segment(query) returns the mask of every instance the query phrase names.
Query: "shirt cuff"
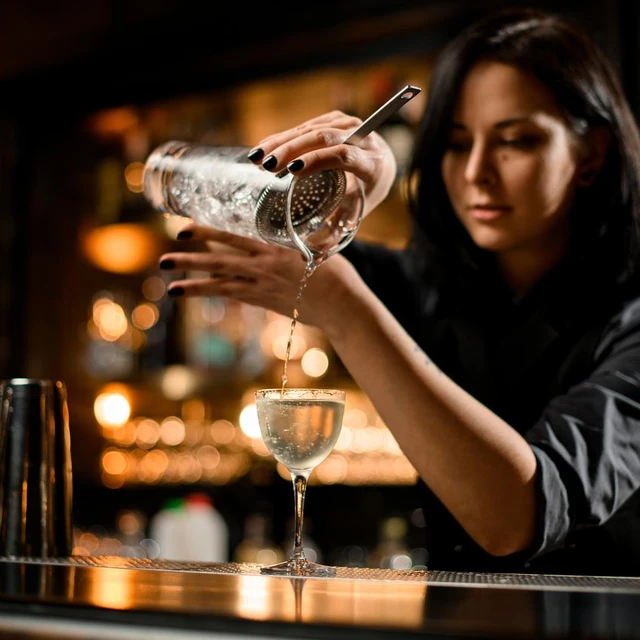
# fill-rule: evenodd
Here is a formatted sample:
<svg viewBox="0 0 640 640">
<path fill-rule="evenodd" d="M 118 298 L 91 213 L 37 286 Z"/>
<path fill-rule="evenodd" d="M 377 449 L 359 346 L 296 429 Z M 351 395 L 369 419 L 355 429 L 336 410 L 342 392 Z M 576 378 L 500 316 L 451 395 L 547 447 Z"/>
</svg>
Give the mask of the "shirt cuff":
<svg viewBox="0 0 640 640">
<path fill-rule="evenodd" d="M 536 487 L 536 530 L 533 544 L 530 546 L 529 559 L 532 560 L 540 557 L 553 550 L 563 547 L 571 526 L 569 511 L 569 502 L 566 488 L 557 467 L 545 450 L 538 445 L 529 444 L 537 460 Z"/>
</svg>

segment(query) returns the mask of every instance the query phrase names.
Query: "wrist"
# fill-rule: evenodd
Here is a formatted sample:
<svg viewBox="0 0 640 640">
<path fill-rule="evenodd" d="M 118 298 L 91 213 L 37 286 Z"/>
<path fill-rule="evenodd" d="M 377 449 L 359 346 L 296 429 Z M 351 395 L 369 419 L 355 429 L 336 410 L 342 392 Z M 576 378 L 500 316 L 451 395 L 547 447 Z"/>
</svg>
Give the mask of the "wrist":
<svg viewBox="0 0 640 640">
<path fill-rule="evenodd" d="M 337 343 L 347 335 L 352 324 L 354 312 L 357 307 L 357 301 L 361 296 L 359 291 L 366 286 L 353 266 L 346 258 L 336 255 L 319 267 L 319 271 L 325 269 L 322 275 L 323 283 L 320 304 L 317 310 L 316 326 L 321 330 L 332 344 Z"/>
</svg>

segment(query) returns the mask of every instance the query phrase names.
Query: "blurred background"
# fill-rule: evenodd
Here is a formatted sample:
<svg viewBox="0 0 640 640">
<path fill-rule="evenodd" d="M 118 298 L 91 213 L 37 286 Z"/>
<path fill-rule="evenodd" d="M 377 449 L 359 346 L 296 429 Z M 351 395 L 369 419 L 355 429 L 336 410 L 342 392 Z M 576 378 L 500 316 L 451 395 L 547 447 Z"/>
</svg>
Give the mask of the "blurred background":
<svg viewBox="0 0 640 640">
<path fill-rule="evenodd" d="M 170 276 L 156 268 L 160 253 L 182 246 L 174 237 L 184 220 L 166 218 L 150 209 L 142 194 L 142 165 L 153 147 L 172 139 L 249 147 L 268 134 L 336 107 L 364 118 L 404 84 L 415 84 L 425 90 L 380 130 L 396 152 L 400 168 L 398 183 L 389 198 L 362 224 L 360 237 L 400 248 L 407 240 L 408 222 L 399 182 L 426 99 L 431 67 L 441 47 L 466 24 L 502 6 L 534 5 L 574 17 L 599 43 L 617 68 L 635 112 L 640 108 L 638 32 L 640 5 L 636 0 L 585 0 L 542 2 L 363 0 L 354 2 L 274 3 L 251 6 L 171 0 L 5 1 L 0 6 L 0 378 L 31 377 L 63 380 L 68 388 L 74 476 L 74 553 L 270 562 L 289 554 L 292 531 L 292 490 L 288 473 L 276 465 L 260 440 L 253 402 L 254 389 L 279 384 L 290 325 L 288 318 L 223 299 L 173 300 L 165 295 Z M 307 554 L 332 564 L 405 568 L 422 566 L 428 561 L 415 473 L 370 402 L 351 379 L 320 332 L 299 323 L 295 333 L 288 373 L 290 386 L 343 387 L 348 393 L 342 434 L 332 455 L 313 473 L 307 497 L 305 527 Z M 205 538 L 188 550 L 173 547 L 167 535 L 170 519 L 196 507 L 209 515 Z"/>
</svg>

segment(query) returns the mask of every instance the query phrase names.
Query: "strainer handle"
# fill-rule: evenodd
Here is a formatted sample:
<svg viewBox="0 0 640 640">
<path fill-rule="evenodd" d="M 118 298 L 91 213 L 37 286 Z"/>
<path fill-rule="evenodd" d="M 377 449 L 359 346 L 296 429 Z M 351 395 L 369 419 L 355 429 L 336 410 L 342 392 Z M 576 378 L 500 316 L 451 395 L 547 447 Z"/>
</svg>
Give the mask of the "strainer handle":
<svg viewBox="0 0 640 640">
<path fill-rule="evenodd" d="M 421 92 L 421 88 L 411 85 L 407 85 L 398 92 L 365 120 L 343 140 L 343 144 L 357 145 L 370 133 L 378 127 L 405 104 Z"/>
</svg>

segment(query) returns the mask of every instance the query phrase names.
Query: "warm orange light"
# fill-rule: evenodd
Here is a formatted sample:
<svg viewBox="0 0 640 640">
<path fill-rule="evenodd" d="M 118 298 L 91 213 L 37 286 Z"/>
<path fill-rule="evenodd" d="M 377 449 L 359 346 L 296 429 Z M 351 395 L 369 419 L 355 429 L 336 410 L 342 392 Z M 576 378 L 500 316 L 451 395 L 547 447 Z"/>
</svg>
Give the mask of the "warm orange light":
<svg viewBox="0 0 640 640">
<path fill-rule="evenodd" d="M 135 307 L 132 313 L 132 322 L 138 329 L 147 330 L 154 326 L 160 317 L 160 314 L 157 306 L 150 303 L 141 303 Z"/>
<path fill-rule="evenodd" d="M 307 350 L 302 357 L 301 364 L 303 371 L 309 376 L 316 378 L 322 377 L 327 372 L 329 364 L 329 360 L 327 354 L 321 348 L 312 348 Z"/>
<path fill-rule="evenodd" d="M 192 393 L 196 389 L 198 382 L 198 377 L 195 372 L 183 365 L 171 365 L 164 370 L 161 380 L 161 388 L 164 395 L 168 398 L 174 400 L 181 400 Z"/>
<path fill-rule="evenodd" d="M 102 297 L 94 302 L 92 311 L 93 321 L 98 330 L 100 337 L 108 341 L 112 342 L 117 340 L 125 334 L 128 326 L 126 315 L 122 307 L 108 298 Z"/>
<path fill-rule="evenodd" d="M 242 409 L 239 418 L 239 424 L 242 432 L 250 438 L 260 438 L 261 436 L 260 427 L 258 421 L 257 411 L 255 403 L 246 406 Z"/>
<path fill-rule="evenodd" d="M 166 288 L 165 282 L 158 276 L 148 276 L 142 284 L 142 294 L 149 300 L 156 302 L 165 294 Z"/>
<path fill-rule="evenodd" d="M 115 392 L 110 393 L 101 393 L 96 399 L 94 403 L 94 413 L 97 420 L 102 427 L 113 427 L 120 426 L 126 423 L 130 416 L 131 408 L 128 400 L 123 394 Z"/>
<path fill-rule="evenodd" d="M 156 262 L 161 249 L 156 233 L 143 224 L 127 223 L 109 225 L 102 227 L 97 227 L 85 233 L 82 239 L 82 248 L 85 255 L 93 264 L 106 271 L 123 274 L 140 272 L 150 267 Z"/>
<path fill-rule="evenodd" d="M 138 125 L 138 118 L 135 112 L 130 108 L 126 107 L 122 107 L 98 113 L 89 120 L 89 127 L 100 135 L 111 136 L 121 136 L 127 131 Z"/>
<path fill-rule="evenodd" d="M 128 187 L 132 192 L 140 193 L 144 190 L 143 185 L 144 164 L 140 162 L 133 162 L 125 167 L 125 179 Z"/>
<path fill-rule="evenodd" d="M 121 475 L 127 470 L 127 461 L 124 454 L 122 452 L 115 450 L 107 450 L 102 457 L 102 467 L 105 472 L 112 475 Z"/>
<path fill-rule="evenodd" d="M 176 446 L 183 442 L 185 435 L 185 426 L 183 421 L 179 418 L 175 416 L 171 416 L 163 420 L 160 426 L 159 436 L 161 441 L 168 446 Z"/>
</svg>

